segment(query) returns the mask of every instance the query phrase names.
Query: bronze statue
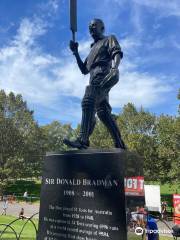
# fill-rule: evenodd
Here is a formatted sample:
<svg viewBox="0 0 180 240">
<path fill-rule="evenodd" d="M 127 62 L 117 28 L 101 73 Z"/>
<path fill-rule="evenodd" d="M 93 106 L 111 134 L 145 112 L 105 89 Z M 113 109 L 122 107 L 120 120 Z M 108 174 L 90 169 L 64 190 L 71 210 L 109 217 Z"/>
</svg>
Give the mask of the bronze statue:
<svg viewBox="0 0 180 240">
<path fill-rule="evenodd" d="M 109 103 L 109 92 L 112 87 L 118 82 L 119 78 L 119 72 L 118 67 L 123 55 L 121 48 L 115 36 L 114 35 L 106 36 L 104 34 L 105 27 L 103 21 L 100 19 L 95 19 L 90 22 L 89 27 L 89 31 L 94 41 L 91 45 L 91 50 L 84 62 L 81 59 L 78 50 L 78 43 L 74 41 L 70 41 L 70 48 L 74 55 L 77 61 L 79 68 L 84 75 L 90 73 L 90 80 L 89 84 L 86 88 L 85 94 L 82 101 L 82 115 L 81 126 L 79 136 L 75 141 L 71 141 L 67 139 L 64 139 L 64 143 L 69 146 L 75 148 L 81 149 L 85 149 L 89 147 L 89 138 L 93 131 L 95 126 L 96 121 L 95 116 L 96 112 L 99 118 L 108 129 L 114 141 L 115 148 L 125 149 L 125 145 L 121 137 L 120 132 L 117 125 L 115 120 L 111 113 L 111 107 Z"/>
</svg>

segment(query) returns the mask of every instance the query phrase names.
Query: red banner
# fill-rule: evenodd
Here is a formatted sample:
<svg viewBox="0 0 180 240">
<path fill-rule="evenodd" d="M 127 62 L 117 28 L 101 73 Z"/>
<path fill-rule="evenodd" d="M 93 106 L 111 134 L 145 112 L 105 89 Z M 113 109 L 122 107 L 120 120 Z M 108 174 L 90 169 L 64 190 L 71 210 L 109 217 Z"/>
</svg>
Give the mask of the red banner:
<svg viewBox="0 0 180 240">
<path fill-rule="evenodd" d="M 174 223 L 176 224 L 180 224 L 180 194 L 173 194 L 173 198 L 174 212 Z"/>
<path fill-rule="evenodd" d="M 135 176 L 133 177 L 125 177 L 124 181 L 125 185 L 125 193 L 126 195 L 139 196 L 143 196 L 144 194 L 144 177 L 140 176 Z"/>
</svg>

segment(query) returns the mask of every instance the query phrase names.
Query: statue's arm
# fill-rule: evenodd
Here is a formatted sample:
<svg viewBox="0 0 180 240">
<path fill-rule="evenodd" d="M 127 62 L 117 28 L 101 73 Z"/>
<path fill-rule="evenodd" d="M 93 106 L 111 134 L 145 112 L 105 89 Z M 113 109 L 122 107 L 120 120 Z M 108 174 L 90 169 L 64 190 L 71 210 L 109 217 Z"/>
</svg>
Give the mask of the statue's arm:
<svg viewBox="0 0 180 240">
<path fill-rule="evenodd" d="M 102 88 L 109 91 L 118 81 L 119 79 L 119 72 L 118 67 L 123 56 L 123 51 L 122 53 L 121 48 L 119 44 L 114 36 L 111 36 L 109 40 L 109 53 L 111 57 L 112 63 L 110 72 L 107 75 L 101 83 L 101 88 Z"/>
<path fill-rule="evenodd" d="M 75 57 L 79 68 L 83 74 L 87 74 L 88 72 L 87 68 L 86 67 L 86 62 L 84 62 L 82 61 L 78 51 L 78 43 L 73 41 L 70 41 L 70 45 L 69 43 L 70 48 L 73 53 Z"/>
<path fill-rule="evenodd" d="M 119 64 L 120 64 L 121 59 L 121 55 L 122 54 L 118 53 L 116 54 L 115 54 L 112 60 L 112 68 L 114 69 L 118 69 Z"/>
<path fill-rule="evenodd" d="M 112 34 L 109 38 L 109 53 L 112 59 L 112 68 L 117 69 L 118 69 L 118 67 L 122 58 L 123 58 L 123 51 L 122 53 L 121 48 L 115 36 L 113 35 Z"/>
<path fill-rule="evenodd" d="M 78 51 L 74 53 L 74 55 L 75 57 L 79 68 L 83 75 L 84 74 L 88 74 L 88 71 L 86 67 L 86 63 L 82 61 Z"/>
</svg>

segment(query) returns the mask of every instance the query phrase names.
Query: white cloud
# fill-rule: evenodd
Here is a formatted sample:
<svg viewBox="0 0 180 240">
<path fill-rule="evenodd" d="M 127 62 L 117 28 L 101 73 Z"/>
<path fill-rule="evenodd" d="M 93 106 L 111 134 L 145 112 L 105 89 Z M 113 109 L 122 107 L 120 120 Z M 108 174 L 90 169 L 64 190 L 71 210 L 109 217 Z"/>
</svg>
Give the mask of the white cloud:
<svg viewBox="0 0 180 240">
<path fill-rule="evenodd" d="M 57 11 L 59 7 L 58 2 L 58 0 L 50 0 L 49 3 L 50 7 L 52 7 L 52 9 L 56 12 Z"/>
<path fill-rule="evenodd" d="M 166 1 L 158 0 L 132 0 L 136 3 L 143 6 L 148 7 L 146 8 L 157 10 L 159 12 L 160 16 L 168 17 L 169 16 L 175 16 L 180 17 L 180 1 L 178 0 L 164 0 Z"/>
<path fill-rule="evenodd" d="M 67 120 L 68 116 L 77 119 L 77 113 L 80 112 L 80 104 L 79 106 L 79 111 L 77 105 L 69 100 L 69 107 L 62 100 L 67 96 L 82 98 L 85 86 L 87 83 L 87 79 L 80 72 L 76 66 L 76 62 L 72 55 L 69 51 L 65 51 L 65 55 L 59 59 L 43 51 L 36 41 L 38 37 L 46 33 L 47 29 L 47 25 L 42 23 L 41 19 L 26 19 L 28 18 L 22 20 L 22 21 L 15 37 L 8 45 L 0 50 L 0 77 L 1 88 L 5 89 L 8 92 L 12 91 L 16 93 L 21 93 L 23 96 L 34 109 L 38 109 L 42 112 L 45 112 L 40 108 L 46 108 L 47 114 L 51 112 L 51 116 L 48 116 L 49 119 L 56 118 L 65 114 L 67 117 L 63 118 Z M 87 42 L 83 42 L 80 47 L 80 51 L 84 56 L 89 46 Z"/>
<path fill-rule="evenodd" d="M 21 46 L 24 45 L 32 45 L 34 44 L 34 39 L 35 41 L 37 37 L 42 35 L 45 34 L 46 30 L 45 22 L 44 24 L 41 20 L 41 19 L 36 18 L 32 21 L 26 18 L 24 18 L 21 23 L 16 36 L 15 37 L 14 41 L 11 43 L 15 45 L 15 46 L 20 44 Z"/>
<path fill-rule="evenodd" d="M 105 28 L 107 31 L 108 33 L 112 28 L 113 27 L 117 27 L 117 22 L 118 24 L 120 20 L 120 16 L 122 12 L 126 6 L 127 2 L 126 0 L 104 0 L 102 1 L 94 1 L 93 3 L 94 5 L 92 10 L 94 15 L 94 17 L 102 18 L 105 23 Z"/>
<path fill-rule="evenodd" d="M 46 17 L 48 16 L 49 17 L 53 17 L 51 16 L 55 17 L 54 14 L 57 13 L 58 9 L 59 10 L 60 5 L 60 1 L 58 0 L 49 0 L 47 1 L 46 1 L 39 5 L 40 10 L 41 12 L 41 16 Z M 44 15 L 45 12 L 45 16 Z M 62 5 L 62 2 L 61 3 Z"/>
<path fill-rule="evenodd" d="M 112 89 L 110 96 L 111 102 L 114 107 L 118 107 L 122 106 L 128 102 L 133 102 L 136 106 L 140 106 L 149 107 L 156 106 L 166 100 L 166 93 L 173 91 L 174 86 L 169 84 L 169 76 L 165 76 L 162 72 L 156 75 L 148 72 L 141 72 L 141 66 L 143 63 L 143 61 L 151 62 L 151 58 L 149 56 L 144 60 L 138 57 L 138 49 L 142 46 L 141 40 L 135 37 L 131 36 L 132 37 L 127 37 L 121 41 L 121 45 L 124 52 L 125 52 L 125 56 L 122 60 L 120 67 L 120 78 L 119 82 L 116 87 Z"/>
<path fill-rule="evenodd" d="M 134 3 L 131 3 L 131 22 L 134 27 L 134 30 L 136 34 L 137 35 L 143 32 L 143 26 L 144 28 L 143 24 L 144 25 L 143 23 L 142 14 L 140 6 Z"/>
<path fill-rule="evenodd" d="M 180 44 L 178 40 L 174 37 L 172 37 L 171 42 L 172 42 L 172 46 L 176 48 L 178 50 L 180 50 Z"/>
<path fill-rule="evenodd" d="M 131 55 L 136 54 L 137 50 L 137 48 L 141 46 L 141 42 L 140 39 L 135 36 L 132 35 L 132 36 L 125 37 L 123 40 L 122 38 L 120 44 L 122 48 L 126 55 L 130 56 Z"/>
<path fill-rule="evenodd" d="M 172 91 L 172 87 L 167 84 L 164 84 L 167 78 L 164 76 L 160 76 L 162 77 L 158 78 L 147 73 L 141 73 L 137 71 L 129 71 L 131 72 L 125 71 L 126 72 L 121 71 L 123 72 L 121 76 L 120 75 L 120 79 L 119 83 L 116 88 L 112 89 L 111 96 L 111 101 L 113 106 L 116 107 L 122 106 L 127 103 L 130 102 L 134 103 L 138 107 L 142 106 L 147 108 L 150 107 L 157 105 L 165 101 L 166 97 L 163 97 L 164 94 L 169 92 Z"/>
<path fill-rule="evenodd" d="M 39 37 L 47 33 L 49 25 L 40 18 L 35 17 L 32 19 L 23 19 L 15 37 L 7 46 L 0 49 L 0 81 L 1 87 L 7 91 L 12 91 L 17 93 L 21 93 L 31 106 L 42 114 L 41 116 L 47 117 L 52 120 L 58 118 L 70 122 L 72 121 L 67 118 L 80 121 L 80 105 L 78 100 L 82 99 L 83 94 L 88 81 L 88 76 L 84 76 L 80 73 L 75 60 L 69 50 L 65 50 L 60 58 L 55 57 L 43 51 L 36 41 Z M 137 58 L 135 58 L 136 50 L 142 43 L 134 37 L 127 37 L 121 40 L 122 49 L 128 57 L 124 58 L 120 67 L 120 81 L 110 94 L 111 98 L 112 107 L 121 107 L 128 102 L 132 102 L 139 106 L 149 107 L 157 104 L 165 99 L 163 94 L 172 90 L 168 83 L 164 84 L 167 78 L 162 75 L 154 76 L 149 73 L 140 73 Z M 79 50 L 82 56 L 85 57 L 89 51 L 90 40 L 84 40 L 80 42 Z M 77 101 L 73 101 L 70 97 L 74 97 Z M 54 5 L 58 1 L 51 1 Z M 52 7 L 56 10 L 56 4 Z"/>
</svg>

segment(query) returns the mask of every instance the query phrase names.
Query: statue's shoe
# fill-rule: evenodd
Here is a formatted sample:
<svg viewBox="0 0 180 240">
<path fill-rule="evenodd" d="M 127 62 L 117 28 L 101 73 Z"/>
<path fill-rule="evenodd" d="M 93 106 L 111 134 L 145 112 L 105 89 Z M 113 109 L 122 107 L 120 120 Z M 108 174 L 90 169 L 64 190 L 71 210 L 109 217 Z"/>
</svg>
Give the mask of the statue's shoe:
<svg viewBox="0 0 180 240">
<path fill-rule="evenodd" d="M 67 140 L 69 139 L 65 139 L 64 138 L 63 143 L 70 147 L 75 148 L 82 149 L 86 149 L 90 146 L 89 145 L 88 143 L 85 143 L 81 141 L 78 139 L 77 139 L 73 141 Z"/>
</svg>

